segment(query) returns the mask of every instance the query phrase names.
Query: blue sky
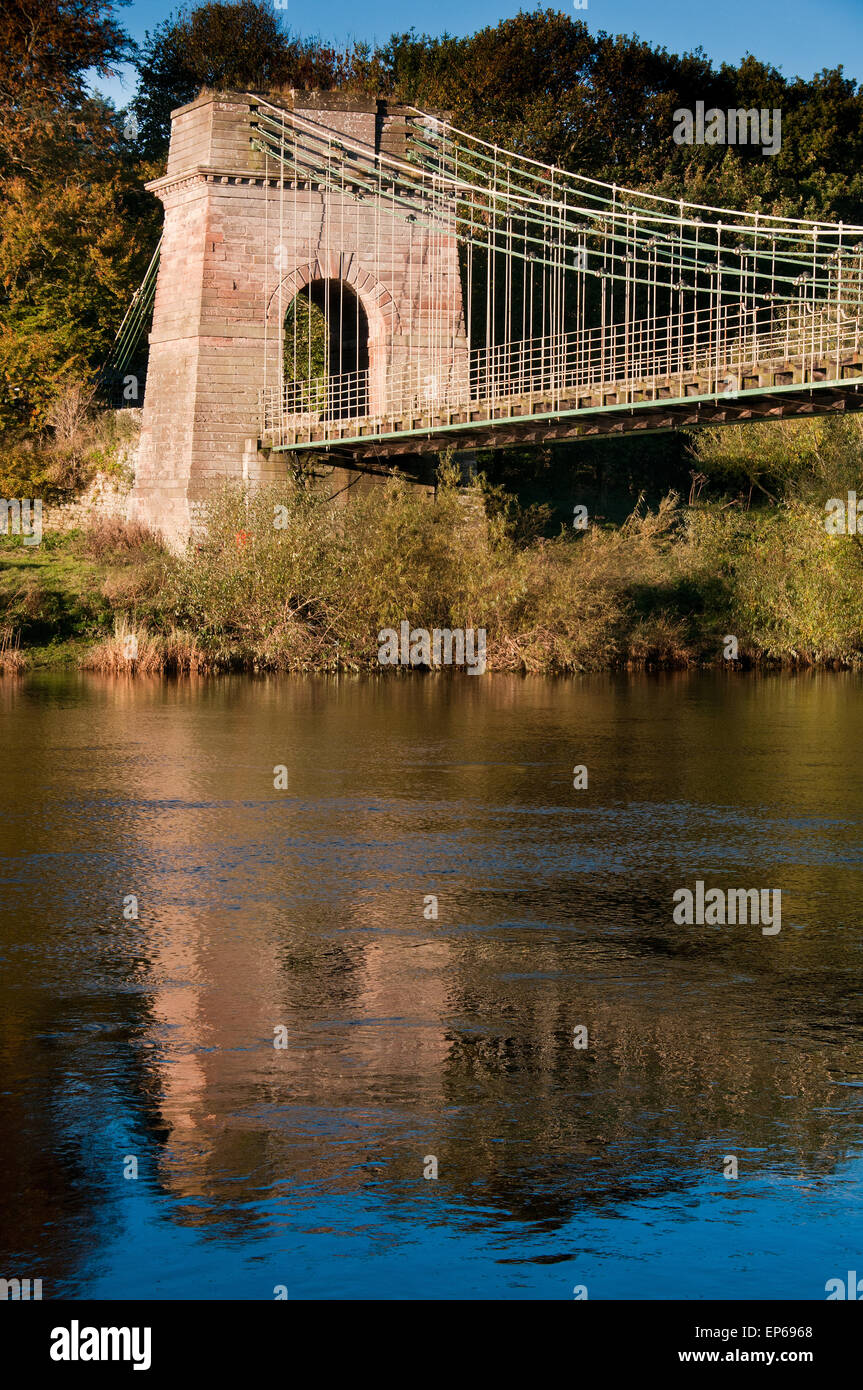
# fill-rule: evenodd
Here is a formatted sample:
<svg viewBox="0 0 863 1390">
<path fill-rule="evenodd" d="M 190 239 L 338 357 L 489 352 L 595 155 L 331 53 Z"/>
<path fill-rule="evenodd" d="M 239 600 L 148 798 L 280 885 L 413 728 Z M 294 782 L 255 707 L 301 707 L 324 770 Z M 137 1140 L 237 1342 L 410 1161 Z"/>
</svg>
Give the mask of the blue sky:
<svg viewBox="0 0 863 1390">
<path fill-rule="evenodd" d="M 747 52 L 780 68 L 788 76 L 799 74 L 806 77 L 823 68 L 843 64 L 848 75 L 863 81 L 863 0 L 682 0 L 588 0 L 588 9 L 576 11 L 564 0 L 544 0 L 544 6 L 565 11 L 585 21 L 592 30 L 632 34 L 676 52 L 702 47 L 714 62 L 737 61 Z M 361 7 L 352 0 L 290 0 L 278 12 L 289 28 L 303 34 L 317 34 L 326 39 L 385 39 L 391 32 L 414 28 L 419 32 L 465 34 L 535 6 L 531 3 L 493 3 L 489 0 L 435 0 L 434 5 L 407 7 L 398 0 L 369 0 Z M 168 0 L 135 0 L 118 11 L 126 28 L 137 40 L 179 7 Z M 118 81 L 96 83 L 97 87 L 121 106 L 128 101 L 134 89 L 134 73 L 129 72 L 124 86 Z"/>
</svg>

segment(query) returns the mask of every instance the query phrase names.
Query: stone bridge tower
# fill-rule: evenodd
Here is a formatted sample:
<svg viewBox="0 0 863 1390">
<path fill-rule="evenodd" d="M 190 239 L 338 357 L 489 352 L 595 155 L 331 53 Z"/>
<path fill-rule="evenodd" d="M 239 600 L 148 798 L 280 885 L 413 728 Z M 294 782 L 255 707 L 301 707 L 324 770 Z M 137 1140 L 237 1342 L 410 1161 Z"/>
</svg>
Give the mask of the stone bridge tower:
<svg viewBox="0 0 863 1390">
<path fill-rule="evenodd" d="M 298 177 L 253 146 L 257 111 L 255 98 L 245 93 L 203 93 L 196 101 L 173 112 L 167 174 L 147 186 L 165 205 L 164 231 L 155 300 L 141 438 L 130 516 L 151 525 L 177 546 L 188 537 L 198 507 L 222 480 L 285 475 L 287 455 L 258 450 L 261 388 L 282 382 L 284 310 L 304 287 L 310 295 L 317 282 L 345 285 L 361 304 L 367 330 L 368 410 L 376 412 L 409 355 L 466 360 L 467 350 L 456 238 L 425 231 L 409 217 L 391 218 L 385 238 L 380 235 L 381 204 L 372 198 L 363 203 L 313 177 Z M 409 110 L 383 101 L 346 94 L 296 94 L 266 99 L 307 121 L 376 152 L 399 157 L 404 151 Z"/>
</svg>

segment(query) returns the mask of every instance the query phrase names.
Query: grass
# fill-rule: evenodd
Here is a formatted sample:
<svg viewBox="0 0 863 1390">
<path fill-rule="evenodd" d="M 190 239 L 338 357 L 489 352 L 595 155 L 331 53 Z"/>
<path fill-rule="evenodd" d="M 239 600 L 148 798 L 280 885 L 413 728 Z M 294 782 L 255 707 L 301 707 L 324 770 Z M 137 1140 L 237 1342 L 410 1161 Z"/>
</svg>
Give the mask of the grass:
<svg viewBox="0 0 863 1390">
<path fill-rule="evenodd" d="M 116 523 L 98 523 L 86 532 L 44 533 L 41 546 L 25 546 L 21 537 L 0 536 L 0 630 L 8 629 L 32 668 L 79 661 L 94 642 L 111 635 L 118 610 L 149 615 L 164 568 L 164 556 L 155 539 L 146 533 L 133 537 L 131 545 Z"/>
<path fill-rule="evenodd" d="M 863 549 L 855 537 L 830 537 L 825 530 L 823 505 L 797 500 L 759 511 L 725 503 L 684 504 L 672 493 L 652 510 L 640 503 L 622 526 L 592 526 L 582 533 L 566 527 L 555 537 L 532 536 L 499 507 L 485 510 L 480 486 L 465 498 L 445 468 L 434 506 L 419 498 L 397 479 L 337 511 L 302 489 L 263 489 L 249 496 L 229 488 L 211 506 L 206 547 L 176 563 L 166 578 L 166 597 L 173 620 L 194 631 L 213 664 L 277 670 L 377 669 L 377 633 L 407 620 L 412 627 L 486 628 L 489 670 L 554 673 L 724 663 L 727 635 L 737 638 L 739 664 L 863 664 Z"/>
</svg>

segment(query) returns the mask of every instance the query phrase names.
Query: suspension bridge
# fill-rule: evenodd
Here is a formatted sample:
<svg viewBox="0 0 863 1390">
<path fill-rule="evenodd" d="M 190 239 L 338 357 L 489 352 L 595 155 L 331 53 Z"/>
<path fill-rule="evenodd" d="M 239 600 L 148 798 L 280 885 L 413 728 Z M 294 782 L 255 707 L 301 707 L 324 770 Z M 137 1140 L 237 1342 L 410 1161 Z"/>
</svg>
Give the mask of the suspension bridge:
<svg viewBox="0 0 863 1390">
<path fill-rule="evenodd" d="M 280 455 L 317 453 L 354 465 L 455 448 L 489 447 L 702 424 L 854 410 L 862 405 L 863 227 L 717 208 L 617 186 L 545 165 L 459 130 L 445 118 L 407 106 L 331 94 L 215 94 L 174 112 L 168 172 L 150 186 L 166 205 L 163 246 L 121 332 L 110 369 L 121 371 L 155 302 L 144 423 L 152 441 L 151 484 L 206 479 L 243 469 L 246 476 L 278 473 Z"/>
</svg>

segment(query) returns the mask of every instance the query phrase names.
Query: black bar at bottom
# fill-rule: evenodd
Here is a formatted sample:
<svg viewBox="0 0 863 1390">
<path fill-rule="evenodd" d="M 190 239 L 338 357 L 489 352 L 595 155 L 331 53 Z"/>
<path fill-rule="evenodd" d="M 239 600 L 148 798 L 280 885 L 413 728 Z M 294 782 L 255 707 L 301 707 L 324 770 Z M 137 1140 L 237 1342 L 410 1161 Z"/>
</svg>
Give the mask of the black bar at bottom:
<svg viewBox="0 0 863 1390">
<path fill-rule="evenodd" d="M 517 1351 L 526 1354 L 536 1373 L 563 1355 L 573 1374 L 590 1366 L 593 1374 L 690 1372 L 709 1365 L 730 1370 L 804 1368 L 820 1378 L 857 1361 L 863 1311 L 839 1301 L 571 1302 L 510 1301 L 490 1302 L 312 1302 L 288 1300 L 268 1302 L 11 1302 L 3 1305 L 1 1326 L 5 1368 L 15 1365 L 18 1380 L 30 1374 L 62 1380 L 134 1375 L 136 1382 L 181 1373 L 265 1376 L 278 1369 L 333 1375 L 342 1361 L 351 1376 L 372 1374 L 371 1364 L 427 1386 L 435 1374 L 464 1381 L 465 1362 L 481 1363 L 487 1377 L 490 1364 Z"/>
</svg>

